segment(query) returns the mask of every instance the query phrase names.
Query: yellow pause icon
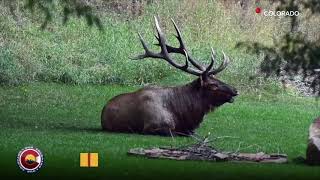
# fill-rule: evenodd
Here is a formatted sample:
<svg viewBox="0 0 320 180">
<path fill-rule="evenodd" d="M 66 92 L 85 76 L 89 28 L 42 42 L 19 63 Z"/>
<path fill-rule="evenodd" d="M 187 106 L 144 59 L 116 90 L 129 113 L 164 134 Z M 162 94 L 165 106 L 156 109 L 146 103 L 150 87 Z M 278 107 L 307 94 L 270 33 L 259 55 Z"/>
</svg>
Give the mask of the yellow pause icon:
<svg viewBox="0 0 320 180">
<path fill-rule="evenodd" d="M 80 153 L 80 167 L 98 167 L 98 153 Z"/>
</svg>

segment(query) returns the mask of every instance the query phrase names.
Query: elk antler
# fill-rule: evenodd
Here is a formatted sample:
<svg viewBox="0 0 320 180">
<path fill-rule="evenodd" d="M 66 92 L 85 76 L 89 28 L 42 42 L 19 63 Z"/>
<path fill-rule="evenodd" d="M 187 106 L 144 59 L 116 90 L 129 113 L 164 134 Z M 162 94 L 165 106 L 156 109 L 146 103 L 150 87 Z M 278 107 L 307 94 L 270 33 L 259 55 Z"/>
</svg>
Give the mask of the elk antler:
<svg viewBox="0 0 320 180">
<path fill-rule="evenodd" d="M 182 38 L 181 33 L 179 29 L 173 19 L 171 19 L 172 22 L 175 28 L 177 35 L 175 35 L 179 42 L 179 47 L 173 47 L 167 44 L 166 43 L 166 39 L 161 29 L 157 18 L 155 17 L 154 16 L 157 33 L 156 39 L 158 40 L 157 46 L 160 46 L 161 50 L 160 53 L 157 53 L 150 51 L 147 45 L 143 39 L 140 33 L 138 33 L 141 43 L 145 51 L 145 53 L 134 58 L 132 59 L 142 59 L 150 57 L 150 58 L 154 58 L 163 59 L 176 68 L 180 69 L 183 71 L 187 72 L 187 73 L 199 76 L 204 75 L 213 75 L 218 73 L 225 69 L 229 62 L 229 58 L 226 56 L 224 52 L 223 51 L 224 59 L 223 63 L 216 69 L 212 68 L 215 60 L 215 53 L 213 49 L 212 48 L 211 58 L 211 62 L 206 68 L 201 65 L 190 56 L 187 52 L 187 50 L 184 42 Z M 174 53 L 181 54 L 185 56 L 185 63 L 184 65 L 178 64 L 171 58 L 170 53 Z M 196 69 L 189 67 L 189 63 L 187 62 L 190 62 Z"/>
</svg>

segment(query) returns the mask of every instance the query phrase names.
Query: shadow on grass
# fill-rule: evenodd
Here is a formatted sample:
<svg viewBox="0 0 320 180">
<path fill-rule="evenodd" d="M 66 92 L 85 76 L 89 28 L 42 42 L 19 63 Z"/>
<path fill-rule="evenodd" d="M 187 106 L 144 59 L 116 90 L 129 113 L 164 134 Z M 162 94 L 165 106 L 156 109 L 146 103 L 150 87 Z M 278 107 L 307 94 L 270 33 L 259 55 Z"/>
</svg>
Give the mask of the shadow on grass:
<svg viewBox="0 0 320 180">
<path fill-rule="evenodd" d="M 134 135 L 138 136 L 151 137 L 166 137 L 171 138 L 171 136 L 156 135 L 138 133 L 118 132 L 116 132 L 106 131 L 101 128 L 102 127 L 96 126 L 85 125 L 88 127 L 82 126 L 80 126 L 68 124 L 61 122 L 50 122 L 50 124 L 47 120 L 46 123 L 41 123 L 37 122 L 37 123 L 29 121 L 30 122 L 22 121 L 18 120 L 20 119 L 7 119 L 6 123 L 3 123 L 3 124 L 2 128 L 20 130 L 18 129 L 22 130 L 27 129 L 25 130 L 37 132 L 42 131 L 54 132 L 56 131 L 68 133 L 82 133 L 99 134 L 114 135 L 129 136 Z M 187 137 L 185 136 L 178 136 L 181 137 Z"/>
<path fill-rule="evenodd" d="M 93 128 L 87 127 L 86 128 L 80 127 L 70 126 L 68 127 L 56 127 L 55 129 L 67 132 L 83 132 L 93 134 L 101 134 L 117 136 L 117 135 L 122 136 L 131 136 L 133 135 L 139 137 L 139 136 L 143 137 L 158 138 L 156 137 L 163 138 L 172 138 L 171 136 L 167 136 L 156 134 L 148 134 L 138 133 L 120 132 L 114 132 L 110 131 L 102 130 L 102 128 L 91 127 Z M 184 136 L 178 135 L 175 137 L 186 137 L 188 136 Z"/>
<path fill-rule="evenodd" d="M 74 132 L 79 132 L 94 133 L 102 133 L 105 132 L 101 129 L 103 128 L 91 127 L 82 127 L 72 126 L 68 126 L 62 127 L 64 126 L 59 126 L 57 127 L 53 127 L 49 129 L 53 130 L 54 129 L 63 131 Z"/>
</svg>

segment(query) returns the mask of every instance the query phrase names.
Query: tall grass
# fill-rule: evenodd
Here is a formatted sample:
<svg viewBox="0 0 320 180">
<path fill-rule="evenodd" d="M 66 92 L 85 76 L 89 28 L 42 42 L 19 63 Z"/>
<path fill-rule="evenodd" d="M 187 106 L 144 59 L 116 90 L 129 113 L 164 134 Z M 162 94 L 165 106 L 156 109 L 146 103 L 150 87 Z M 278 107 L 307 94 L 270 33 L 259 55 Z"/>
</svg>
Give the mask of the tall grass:
<svg viewBox="0 0 320 180">
<path fill-rule="evenodd" d="M 255 41 L 269 45 L 273 43 L 272 39 L 280 36 L 288 26 L 286 19 L 279 19 L 263 17 L 255 14 L 253 5 L 246 11 L 236 4 L 228 9 L 216 1 L 197 1 L 193 0 L 177 1 L 172 0 L 164 1 L 159 0 L 149 6 L 145 5 L 141 16 L 131 17 L 124 13 L 118 14 L 107 11 L 98 11 L 105 28 L 102 32 L 94 28 L 89 28 L 84 20 L 72 19 L 62 26 L 60 15 L 56 14 L 54 20 L 45 30 L 41 30 L 41 15 L 33 14 L 22 9 L 22 4 L 16 11 L 22 20 L 19 24 L 6 6 L 0 5 L 1 16 L 0 25 L 2 29 L 0 42 L 1 50 L 0 83 L 12 84 L 37 81 L 70 83 L 79 84 L 89 83 L 102 84 L 116 83 L 123 84 L 138 84 L 160 82 L 168 82 L 173 79 L 184 80 L 193 78 L 171 68 L 163 61 L 146 59 L 139 61 L 134 61 L 129 58 L 143 52 L 137 37 L 137 32 L 141 33 L 151 46 L 155 42 L 153 24 L 153 16 L 158 16 L 171 44 L 177 45 L 177 42 L 172 34 L 174 30 L 169 18 L 174 18 L 182 32 L 190 53 L 205 64 L 209 61 L 211 47 L 215 48 L 220 58 L 223 50 L 233 60 L 221 77 L 232 83 L 236 83 L 244 86 L 248 84 L 249 77 L 256 72 L 260 58 L 235 48 L 236 43 L 244 41 Z M 183 58 L 176 56 L 178 60 Z M 151 47 L 156 50 L 156 47 Z"/>
</svg>

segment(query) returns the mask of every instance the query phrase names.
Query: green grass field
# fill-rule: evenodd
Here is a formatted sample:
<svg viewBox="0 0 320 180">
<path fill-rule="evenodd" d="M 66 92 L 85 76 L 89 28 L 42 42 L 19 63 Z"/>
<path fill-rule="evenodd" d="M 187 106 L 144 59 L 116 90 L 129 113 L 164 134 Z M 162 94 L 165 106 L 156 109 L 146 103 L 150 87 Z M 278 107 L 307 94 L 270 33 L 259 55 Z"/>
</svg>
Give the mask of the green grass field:
<svg viewBox="0 0 320 180">
<path fill-rule="evenodd" d="M 45 29 L 39 29 L 46 15 L 37 7 L 33 13 L 24 8 L 27 1 L 3 1 L 0 5 L 0 139 L 1 160 L 0 164 L 1 176 L 18 176 L 23 178 L 72 177 L 79 179 L 95 178 L 106 179 L 196 179 L 320 179 L 320 167 L 311 167 L 292 161 L 297 157 L 305 155 L 309 124 L 319 115 L 319 102 L 312 98 L 298 97 L 295 87 L 289 87 L 286 93 L 275 76 L 265 80 L 259 70 L 260 63 L 265 57 L 252 54 L 235 46 L 241 42 L 256 42 L 268 46 L 274 45 L 274 40 L 280 40 L 290 26 L 289 19 L 283 18 L 266 17 L 256 14 L 254 10 L 258 4 L 250 3 L 247 9 L 240 7 L 238 3 L 230 3 L 227 7 L 226 1 L 166 0 L 154 0 L 148 5 L 145 0 L 139 1 L 115 0 L 105 1 L 101 0 L 85 1 L 92 3 L 105 28 L 102 32 L 93 27 L 89 28 L 84 18 L 71 17 L 67 23 L 63 24 L 63 0 L 57 1 L 53 9 L 52 20 Z M 133 61 L 130 58 L 144 51 L 136 33 L 140 32 L 150 45 L 155 43 L 153 19 L 154 15 L 159 16 L 161 25 L 171 45 L 178 45 L 173 35 L 175 31 L 169 19 L 175 20 L 181 31 L 189 52 L 203 64 L 208 64 L 210 57 L 210 47 L 217 51 L 217 64 L 221 62 L 222 50 L 231 58 L 231 64 L 218 78 L 235 87 L 241 92 L 233 104 L 226 104 L 206 116 L 204 121 L 196 133 L 204 137 L 209 133 L 215 147 L 224 151 L 235 151 L 240 148 L 244 152 L 287 153 L 289 158 L 289 164 L 222 163 L 164 160 L 128 156 L 127 151 L 132 148 L 142 147 L 179 146 L 195 143 L 195 139 L 184 137 L 166 137 L 102 132 L 100 124 L 100 113 L 107 100 L 118 94 L 135 90 L 146 84 L 171 85 L 190 81 L 195 78 L 169 67 L 167 63 L 153 60 Z M 20 170 L 16 163 L 17 153 L 26 146 L 34 146 L 40 149 L 45 157 L 44 167 L 36 174 L 26 174 Z M 299 32 L 311 39 L 318 39 L 320 17 L 307 17 L 309 13 L 301 13 Z M 99 152 L 99 168 L 79 168 L 79 152 Z M 267 1 L 261 1 L 261 8 L 275 10 L 278 6 Z M 133 15 L 133 2 L 143 2 L 140 7 L 141 15 Z M 180 64 L 185 59 L 181 56 L 174 56 Z M 128 9 L 116 9 L 120 7 L 127 7 Z M 232 137 L 216 139 L 225 136 Z"/>
<path fill-rule="evenodd" d="M 297 164 L 292 161 L 296 157 L 305 155 L 308 126 L 315 117 L 319 115 L 319 106 L 317 100 L 310 98 L 302 98 L 278 94 L 279 95 L 262 94 L 259 98 L 256 94 L 242 92 L 233 104 L 227 104 L 207 116 L 196 133 L 204 136 L 210 132 L 212 139 L 216 136 L 231 136 L 235 138 L 215 139 L 214 144 L 218 149 L 230 151 L 236 150 L 241 142 L 242 151 L 249 152 L 263 151 L 268 153 L 277 152 L 288 154 L 290 163 L 281 165 L 267 164 L 214 163 L 195 161 L 183 161 L 149 159 L 138 157 L 127 156 L 126 152 L 131 148 L 140 147 L 176 146 L 193 143 L 194 139 L 185 137 L 170 137 L 148 136 L 129 134 L 121 134 L 102 132 L 100 126 L 100 112 L 106 101 L 118 93 L 136 90 L 137 87 L 79 85 L 75 86 L 56 84 L 35 83 L 27 85 L 0 87 L 0 115 L 1 159 L 0 164 L 2 175 L 6 175 L 39 178 L 50 176 L 64 177 L 66 176 L 82 178 L 93 177 L 112 177 L 132 179 L 136 177 L 143 179 L 175 179 L 179 178 L 188 179 L 203 179 L 207 177 L 214 179 L 246 179 L 251 178 L 268 179 L 273 178 L 286 179 L 320 179 L 320 167 L 311 167 L 301 164 Z M 16 157 L 19 150 L 30 145 L 37 147 L 42 151 L 45 157 L 44 167 L 36 174 L 25 174 L 18 167 L 16 163 Z M 79 156 L 79 152 L 99 152 L 99 168 L 79 168 Z"/>
</svg>

